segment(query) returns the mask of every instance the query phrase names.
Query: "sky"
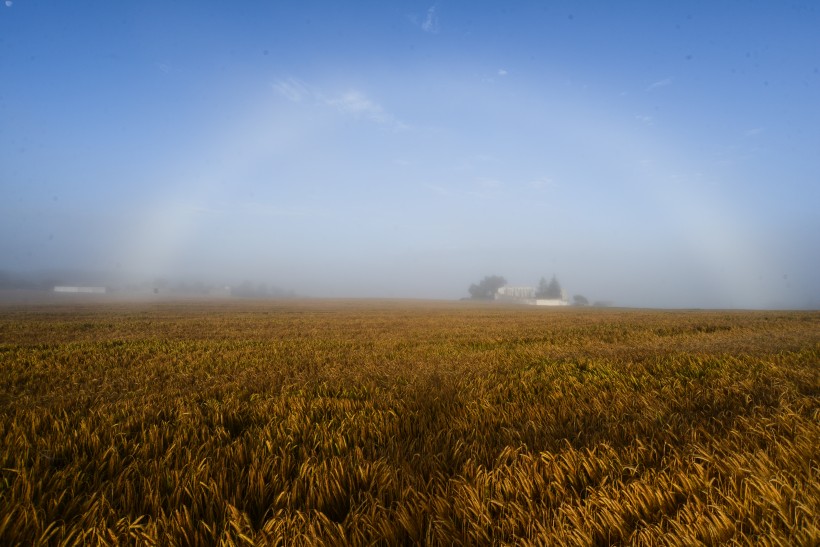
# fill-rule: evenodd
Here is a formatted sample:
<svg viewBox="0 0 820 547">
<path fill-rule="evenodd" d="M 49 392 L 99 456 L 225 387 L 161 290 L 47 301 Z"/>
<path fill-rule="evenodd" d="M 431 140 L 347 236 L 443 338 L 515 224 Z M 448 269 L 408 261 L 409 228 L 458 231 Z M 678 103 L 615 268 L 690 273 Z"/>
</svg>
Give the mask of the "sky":
<svg viewBox="0 0 820 547">
<path fill-rule="evenodd" d="M 7 0 L 0 4 L 0 270 L 19 272 L 59 269 L 117 272 L 137 278 L 184 278 L 218 283 L 261 282 L 315 297 L 460 298 L 485 275 L 503 275 L 511 285 L 532 285 L 555 274 L 567 293 L 626 306 L 748 308 L 820 308 L 820 4 L 813 2 L 725 1 L 704 3 L 543 1 L 539 2 L 416 1 L 135 2 Z"/>
</svg>

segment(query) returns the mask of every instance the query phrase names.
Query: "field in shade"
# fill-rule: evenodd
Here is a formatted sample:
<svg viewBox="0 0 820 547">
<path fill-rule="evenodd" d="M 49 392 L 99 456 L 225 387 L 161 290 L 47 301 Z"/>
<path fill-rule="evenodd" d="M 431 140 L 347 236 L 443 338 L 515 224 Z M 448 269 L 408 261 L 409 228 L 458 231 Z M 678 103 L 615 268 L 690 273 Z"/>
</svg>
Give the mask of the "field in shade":
<svg viewBox="0 0 820 547">
<path fill-rule="evenodd" d="M 403 301 L 101 302 L 0 306 L 0 544 L 300 545 L 423 544 L 689 545 L 706 544 L 817 545 L 820 541 L 820 313 L 521 308 L 485 304 Z"/>
</svg>

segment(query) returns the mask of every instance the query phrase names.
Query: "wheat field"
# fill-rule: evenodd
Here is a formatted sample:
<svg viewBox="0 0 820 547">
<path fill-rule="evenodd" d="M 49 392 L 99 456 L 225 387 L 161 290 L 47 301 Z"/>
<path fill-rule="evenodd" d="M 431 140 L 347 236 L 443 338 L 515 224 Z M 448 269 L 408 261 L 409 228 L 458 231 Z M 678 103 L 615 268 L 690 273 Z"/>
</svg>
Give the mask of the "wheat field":
<svg viewBox="0 0 820 547">
<path fill-rule="evenodd" d="M 57 304 L 1 307 L 0 317 L 0 545 L 820 545 L 820 313 L 518 308 L 466 302 L 298 301 Z"/>
</svg>

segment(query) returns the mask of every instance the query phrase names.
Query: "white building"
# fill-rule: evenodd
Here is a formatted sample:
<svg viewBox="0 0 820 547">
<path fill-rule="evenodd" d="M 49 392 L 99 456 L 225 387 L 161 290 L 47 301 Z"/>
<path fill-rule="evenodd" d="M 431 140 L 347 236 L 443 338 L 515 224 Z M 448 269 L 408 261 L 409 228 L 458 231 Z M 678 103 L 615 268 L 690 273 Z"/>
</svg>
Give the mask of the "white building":
<svg viewBox="0 0 820 547">
<path fill-rule="evenodd" d="M 549 306 L 567 306 L 569 303 L 562 290 L 562 297 L 559 299 L 548 299 L 536 298 L 537 289 L 533 287 L 523 286 L 503 286 L 498 289 L 495 296 L 495 300 L 499 301 L 526 305 Z"/>
<path fill-rule="evenodd" d="M 535 299 L 535 305 L 540 306 L 569 306 L 569 301 L 562 295 L 562 299 Z"/>
<path fill-rule="evenodd" d="M 503 286 L 498 289 L 495 298 L 497 300 L 528 300 L 536 298 L 536 290 L 534 287 L 522 286 Z"/>
<path fill-rule="evenodd" d="M 52 292 L 59 293 L 72 293 L 95 294 L 105 294 L 107 291 L 106 287 L 84 286 L 55 286 Z"/>
</svg>

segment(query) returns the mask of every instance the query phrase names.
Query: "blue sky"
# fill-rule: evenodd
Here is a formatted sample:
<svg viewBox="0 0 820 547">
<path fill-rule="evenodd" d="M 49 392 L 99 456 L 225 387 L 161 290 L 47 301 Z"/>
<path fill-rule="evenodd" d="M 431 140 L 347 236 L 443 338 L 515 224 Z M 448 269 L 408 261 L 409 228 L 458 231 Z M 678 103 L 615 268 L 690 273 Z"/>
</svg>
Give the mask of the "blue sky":
<svg viewBox="0 0 820 547">
<path fill-rule="evenodd" d="M 533 285 L 555 273 L 569 293 L 625 305 L 687 307 L 802 307 L 820 305 L 820 8 L 815 2 L 725 2 L 671 5 L 657 2 L 182 2 L 46 2 L 13 0 L 0 7 L 0 269 L 19 272 L 61 267 L 124 272 L 137 277 L 175 276 L 234 283 L 248 278 L 315 296 L 459 297 L 484 275 L 502 274 L 514 285 Z"/>
</svg>

